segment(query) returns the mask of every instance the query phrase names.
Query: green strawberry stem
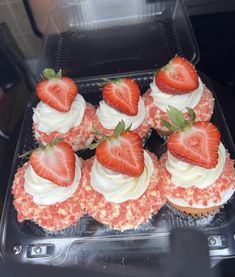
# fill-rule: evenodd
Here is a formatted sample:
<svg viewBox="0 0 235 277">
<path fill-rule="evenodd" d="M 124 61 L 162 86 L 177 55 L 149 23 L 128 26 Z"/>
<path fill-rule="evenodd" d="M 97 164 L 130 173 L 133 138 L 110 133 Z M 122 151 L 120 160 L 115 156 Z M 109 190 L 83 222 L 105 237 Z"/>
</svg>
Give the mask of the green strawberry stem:
<svg viewBox="0 0 235 277">
<path fill-rule="evenodd" d="M 22 158 L 29 159 L 29 158 L 33 151 L 37 150 L 38 149 L 44 149 L 46 150 L 52 147 L 58 143 L 59 142 L 63 141 L 64 139 L 61 137 L 57 137 L 53 139 L 49 144 L 45 145 L 40 144 L 37 148 L 33 149 L 30 150 L 20 155 L 18 155 L 18 158 Z"/>
<path fill-rule="evenodd" d="M 42 77 L 45 79 L 49 79 L 47 80 L 54 79 L 60 79 L 62 76 L 62 72 L 61 68 L 57 73 L 54 69 L 50 68 L 44 68 L 46 69 L 42 70 Z"/>
<path fill-rule="evenodd" d="M 23 158 L 28 159 L 34 150 L 33 148 L 32 150 L 30 150 L 20 155 L 18 153 L 18 158 Z"/>
<path fill-rule="evenodd" d="M 169 122 L 163 118 L 160 118 L 160 119 L 164 126 L 172 132 L 180 131 L 184 131 L 188 128 L 192 126 L 195 121 L 196 117 L 194 110 L 188 107 L 186 108 L 188 112 L 189 118 L 188 120 L 185 119 L 183 114 L 181 111 L 174 107 L 170 105 L 168 107 L 167 114 L 170 119 L 170 122 Z"/>
<path fill-rule="evenodd" d="M 96 148 L 102 141 L 106 140 L 110 140 L 118 138 L 123 132 L 128 131 L 131 129 L 131 125 L 126 128 L 125 126 L 125 122 L 122 120 L 120 121 L 119 121 L 114 130 L 114 134 L 113 136 L 109 136 L 104 134 L 98 130 L 94 128 L 96 134 L 100 136 L 101 138 L 100 140 L 94 143 L 92 143 L 87 147 L 92 150 Z"/>
<path fill-rule="evenodd" d="M 59 141 L 60 142 L 64 140 L 64 138 L 60 137 L 56 137 L 47 145 L 52 146 L 56 145 Z"/>
</svg>

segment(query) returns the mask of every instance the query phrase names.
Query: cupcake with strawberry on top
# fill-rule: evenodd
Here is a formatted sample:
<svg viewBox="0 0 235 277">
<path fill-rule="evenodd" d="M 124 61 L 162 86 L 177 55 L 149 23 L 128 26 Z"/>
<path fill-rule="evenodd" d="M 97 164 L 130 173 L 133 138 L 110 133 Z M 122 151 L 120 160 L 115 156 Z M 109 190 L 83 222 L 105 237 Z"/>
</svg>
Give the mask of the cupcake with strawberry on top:
<svg viewBox="0 0 235 277">
<path fill-rule="evenodd" d="M 164 205 L 165 201 L 164 191 L 159 182 L 159 163 L 155 155 L 147 151 L 143 150 L 141 139 L 139 135 L 125 128 L 125 124 L 122 120 L 116 127 L 113 136 L 109 136 L 103 135 L 101 140 L 93 146 L 96 147 L 96 155 L 90 159 L 85 161 L 83 178 L 82 179 L 82 206 L 87 213 L 99 222 L 107 225 L 114 229 L 123 231 L 129 229 L 137 228 L 141 224 L 145 223 Z"/>
<path fill-rule="evenodd" d="M 140 94 L 140 90 L 136 81 L 128 78 L 125 78 L 112 81 L 108 81 L 104 86 L 102 91 L 102 95 L 103 99 L 100 103 L 96 111 L 96 116 L 94 120 L 93 125 L 96 130 L 100 130 L 103 134 L 110 135 L 114 135 L 114 130 L 119 121 L 122 120 L 124 121 L 126 126 L 131 126 L 131 131 L 135 132 L 142 138 L 149 132 L 150 128 L 149 124 L 147 122 L 147 118 L 145 106 Z"/>
<path fill-rule="evenodd" d="M 81 198 L 80 193 L 82 170 L 82 161 L 74 153 L 70 145 L 57 139 L 46 146 L 40 147 L 34 150 L 30 156 L 29 162 L 26 162 L 23 166 L 19 168 L 15 176 L 12 189 L 14 199 L 13 203 L 18 213 L 18 221 L 31 220 L 35 222 L 42 227 L 50 231 L 56 231 L 61 230 L 71 225 L 76 224 L 83 214 L 83 210 L 80 206 Z"/>
<path fill-rule="evenodd" d="M 173 132 L 169 137 L 167 143 L 167 152 L 161 157 L 160 162 L 162 166 L 161 174 L 163 184 L 166 188 L 166 197 L 169 204 L 178 210 L 194 216 L 206 215 L 216 211 L 226 203 L 233 195 L 235 188 L 235 179 L 234 162 L 229 156 L 229 154 L 220 140 L 220 133 L 216 126 L 212 123 L 207 121 L 201 121 L 195 122 L 195 114 L 192 109 L 188 108 L 189 116 L 189 121 L 185 120 L 183 114 L 175 108 L 170 106 L 168 111 L 168 115 L 172 123 L 162 120 L 163 124 Z"/>
<path fill-rule="evenodd" d="M 71 145 L 74 151 L 86 148 L 86 146 L 90 144 L 94 138 L 92 126 L 92 122 L 95 115 L 95 108 L 90 104 L 85 102 L 84 98 L 78 93 L 78 89 L 75 82 L 70 77 L 62 77 L 61 71 L 56 73 L 53 69 L 45 69 L 42 73 L 45 79 L 39 82 L 36 87 L 36 93 L 41 101 L 38 104 L 34 109 L 33 120 L 33 129 L 36 140 L 44 144 L 50 143 L 55 138 L 60 137 L 64 139 L 64 141 Z"/>
<path fill-rule="evenodd" d="M 183 112 L 185 118 L 188 119 L 188 114 L 186 107 L 193 109 L 196 114 L 197 121 L 209 121 L 213 113 L 214 99 L 211 92 L 202 82 L 196 71 L 195 66 L 183 57 L 176 56 L 166 65 L 156 72 L 153 81 L 150 85 L 150 89 L 145 94 L 143 98 L 148 112 L 148 123 L 160 134 L 165 135 L 169 135 L 169 130 L 162 124 L 161 119 L 162 118 L 169 120 L 167 113 L 167 109 L 168 105 L 173 106 Z"/>
</svg>

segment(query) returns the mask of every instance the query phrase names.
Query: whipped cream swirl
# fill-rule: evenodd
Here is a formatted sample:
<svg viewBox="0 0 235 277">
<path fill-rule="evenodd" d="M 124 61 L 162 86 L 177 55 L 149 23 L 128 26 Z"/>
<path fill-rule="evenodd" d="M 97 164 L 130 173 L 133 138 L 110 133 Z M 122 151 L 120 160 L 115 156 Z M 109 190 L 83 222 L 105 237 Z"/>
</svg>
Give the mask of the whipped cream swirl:
<svg viewBox="0 0 235 277">
<path fill-rule="evenodd" d="M 59 132 L 63 134 L 67 133 L 71 128 L 76 127 L 80 125 L 83 118 L 86 107 L 86 103 L 83 97 L 78 93 L 73 102 L 69 111 L 67 112 L 60 112 L 51 107 L 45 103 L 41 101 L 34 110 L 33 122 L 38 125 L 38 130 L 45 133 L 51 133 L 55 131 Z"/>
<path fill-rule="evenodd" d="M 215 168 L 208 169 L 179 160 L 175 157 L 168 151 L 168 157 L 166 163 L 166 169 L 170 172 L 171 176 L 171 181 L 177 186 L 186 188 L 194 186 L 200 189 L 203 189 L 213 184 L 220 176 L 223 171 L 226 159 L 226 151 L 222 143 L 220 143 L 218 151 L 219 156 L 218 157 L 218 162 Z"/>
<path fill-rule="evenodd" d="M 151 91 L 150 95 L 154 98 L 153 99 L 154 103 L 161 111 L 166 112 L 169 105 L 173 106 L 180 110 L 181 111 L 185 112 L 187 107 L 194 109 L 199 102 L 202 96 L 203 92 L 203 86 L 202 82 L 199 77 L 199 85 L 197 89 L 189 93 L 184 94 L 180 95 L 170 94 L 162 92 L 156 85 L 154 80 L 150 85 Z"/>
<path fill-rule="evenodd" d="M 146 190 L 149 184 L 151 176 L 152 176 L 154 169 L 153 163 L 151 157 L 145 150 L 144 154 L 144 158 L 145 164 L 143 173 L 137 177 L 131 177 L 108 169 L 104 167 L 95 159 L 92 167 L 91 174 L 91 184 L 94 189 L 98 192 L 102 194 L 107 201 L 115 203 L 121 203 L 130 200 L 138 199 Z"/>
<path fill-rule="evenodd" d="M 76 156 L 75 176 L 73 182 L 70 186 L 66 187 L 59 186 L 55 184 L 48 180 L 41 177 L 36 174 L 31 165 L 26 169 L 24 177 L 25 181 L 24 188 L 26 192 L 32 196 L 35 203 L 39 205 L 52 205 L 66 200 L 73 195 L 73 193 L 77 190 L 81 176 L 81 160 Z"/>
<path fill-rule="evenodd" d="M 140 98 L 138 104 L 138 111 L 137 115 L 134 116 L 130 116 L 124 113 L 122 113 L 108 105 L 104 100 L 100 101 L 99 106 L 96 111 L 96 114 L 100 121 L 103 127 L 107 129 L 115 129 L 116 126 L 121 119 L 125 122 L 125 126 L 130 126 L 131 124 L 131 130 L 135 130 L 136 129 L 143 123 L 145 116 L 145 106 L 143 101 L 141 97 Z"/>
</svg>

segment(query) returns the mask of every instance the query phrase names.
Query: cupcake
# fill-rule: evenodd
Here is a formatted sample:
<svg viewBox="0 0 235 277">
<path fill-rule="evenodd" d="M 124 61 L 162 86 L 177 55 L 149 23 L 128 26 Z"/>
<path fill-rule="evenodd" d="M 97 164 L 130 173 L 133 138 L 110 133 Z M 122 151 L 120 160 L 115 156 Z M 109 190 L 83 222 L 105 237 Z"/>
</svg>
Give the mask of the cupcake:
<svg viewBox="0 0 235 277">
<path fill-rule="evenodd" d="M 135 229 L 141 224 L 145 223 L 151 218 L 152 214 L 156 214 L 165 202 L 164 191 L 159 182 L 159 163 L 155 155 L 147 151 L 143 150 L 140 136 L 133 132 L 124 129 L 124 123 L 121 129 L 119 123 L 113 136 L 105 136 L 98 144 L 95 157 L 85 161 L 84 172 L 82 180 L 82 206 L 87 213 L 100 223 L 107 225 L 114 229 L 123 231 L 129 229 Z"/>
<path fill-rule="evenodd" d="M 150 127 L 147 121 L 146 109 L 144 103 L 143 99 L 141 98 L 140 91 L 138 85 L 134 80 L 124 78 L 119 80 L 111 81 L 107 82 L 103 87 L 102 94 L 103 100 L 99 102 L 99 105 L 96 111 L 96 115 L 93 124 L 94 128 L 101 131 L 104 135 L 113 135 L 116 126 L 120 120 L 124 121 L 126 126 L 131 126 L 130 130 L 138 134 L 142 138 L 150 131 Z"/>
<path fill-rule="evenodd" d="M 60 70 L 57 74 L 53 69 L 45 69 L 42 74 L 46 79 L 39 82 L 36 87 L 37 94 L 41 101 L 38 104 L 33 110 L 33 129 L 36 140 L 44 144 L 48 144 L 55 138 L 60 137 L 64 139 L 64 141 L 71 145 L 74 151 L 83 149 L 92 142 L 94 137 L 92 128 L 92 124 L 95 114 L 95 108 L 90 104 L 85 102 L 84 98 L 81 95 L 77 94 L 78 89 L 74 81 L 67 77 L 62 77 Z"/>
<path fill-rule="evenodd" d="M 185 118 L 188 119 L 188 114 L 186 107 L 193 109 L 196 113 L 197 121 L 209 121 L 213 113 L 214 99 L 211 92 L 202 82 L 195 69 L 194 65 L 182 57 L 175 56 L 168 64 L 157 71 L 151 84 L 150 83 L 150 88 L 143 97 L 148 113 L 148 122 L 159 134 L 168 135 L 169 131 L 162 123 L 160 119 L 170 120 L 167 114 L 167 109 L 168 105 L 173 106 L 183 112 Z"/>
<path fill-rule="evenodd" d="M 52 141 L 49 145 L 35 149 L 32 153 L 28 162 L 18 169 L 14 179 L 12 190 L 14 198 L 13 204 L 18 213 L 18 221 L 31 220 L 43 228 L 52 231 L 56 231 L 61 230 L 71 225 L 76 224 L 83 214 L 83 210 L 80 206 L 81 198 L 80 193 L 82 169 L 82 162 L 74 153 L 70 145 L 64 142 L 60 142 Z"/>
<path fill-rule="evenodd" d="M 167 127 L 174 131 L 169 137 L 167 143 L 167 152 L 161 157 L 160 161 L 162 168 L 161 172 L 162 182 L 166 189 L 166 197 L 169 204 L 181 212 L 195 216 L 207 215 L 209 213 L 217 211 L 221 207 L 232 197 L 235 187 L 235 179 L 234 162 L 231 158 L 220 140 L 220 133 L 216 126 L 210 122 L 202 121 L 194 122 L 195 116 L 191 109 L 189 121 L 184 120 L 183 114 L 171 107 L 168 113 L 175 125 L 168 122 Z"/>
</svg>

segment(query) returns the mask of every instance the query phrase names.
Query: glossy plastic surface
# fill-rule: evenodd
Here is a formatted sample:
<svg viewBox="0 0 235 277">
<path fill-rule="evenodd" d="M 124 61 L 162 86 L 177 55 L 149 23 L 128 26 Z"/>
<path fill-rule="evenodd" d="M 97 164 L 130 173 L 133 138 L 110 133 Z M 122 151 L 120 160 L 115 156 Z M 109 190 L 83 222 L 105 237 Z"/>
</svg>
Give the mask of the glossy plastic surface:
<svg viewBox="0 0 235 277">
<path fill-rule="evenodd" d="M 62 68 L 64 72 L 74 78 L 126 72 L 131 72 L 141 70 L 152 70 L 166 64 L 173 57 L 177 54 L 185 57 L 192 62 L 196 64 L 199 59 L 199 53 L 193 31 L 183 3 L 179 0 L 158 0 L 154 1 L 150 0 L 91 0 L 73 1 L 63 1 L 63 5 L 58 5 L 50 17 L 48 22 L 47 31 L 44 36 L 42 54 L 39 70 L 39 74 L 44 67 L 52 67 L 58 70 Z"/>
<path fill-rule="evenodd" d="M 136 230 L 131 230 L 124 232 L 114 231 L 87 216 L 81 218 L 78 224 L 62 231 L 52 233 L 42 229 L 34 223 L 27 221 L 19 223 L 16 217 L 16 212 L 12 204 L 11 186 L 17 167 L 21 166 L 23 162 L 17 158 L 17 154 L 25 152 L 35 146 L 32 131 L 32 109 L 38 102 L 37 97 L 33 96 L 27 108 L 16 152 L 9 184 L 9 189 L 2 219 L 1 230 L 1 251 L 3 258 L 20 262 L 43 263 L 58 265 L 69 265 L 80 264 L 88 266 L 92 264 L 102 267 L 112 264 L 116 266 L 132 264 L 145 266 L 152 263 L 162 267 L 168 252 L 168 236 L 172 228 L 186 226 L 199 228 L 208 235 L 211 257 L 230 257 L 235 255 L 235 243 L 234 239 L 235 221 L 235 199 L 233 198 L 217 214 L 198 219 L 176 213 L 166 206 L 145 225 L 141 226 Z M 80 92 L 88 102 L 97 105 L 101 97 L 100 85 L 103 81 L 102 76 L 94 78 L 76 79 Z M 222 141 L 231 154 L 232 158 L 235 158 L 235 149 L 219 105 L 216 99 L 213 120 L 219 128 L 222 134 Z M 105 76 L 112 80 L 125 76 L 136 79 L 143 93 L 147 90 L 152 79 L 153 71 L 143 71 L 127 74 Z M 145 144 L 145 148 L 153 152 L 159 157 L 165 150 L 162 145 L 164 141 L 153 131 Z M 85 159 L 95 154 L 89 150 L 76 153 Z M 209 89 L 213 90 L 210 81 L 202 73 L 201 77 Z"/>
</svg>

